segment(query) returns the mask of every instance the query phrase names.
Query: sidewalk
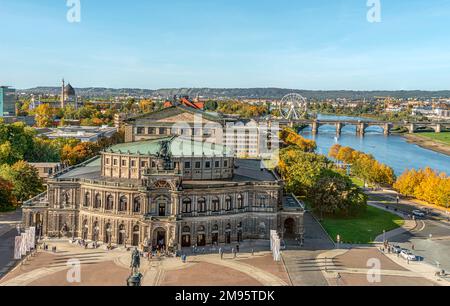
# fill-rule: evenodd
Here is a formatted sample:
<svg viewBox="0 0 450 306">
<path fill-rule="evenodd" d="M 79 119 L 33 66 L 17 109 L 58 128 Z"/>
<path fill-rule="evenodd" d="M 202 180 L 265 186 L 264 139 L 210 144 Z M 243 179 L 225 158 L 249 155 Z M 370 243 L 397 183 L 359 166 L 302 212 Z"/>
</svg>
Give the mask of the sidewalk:
<svg viewBox="0 0 450 306">
<path fill-rule="evenodd" d="M 388 258 L 400 266 L 419 275 L 424 278 L 437 283 L 442 286 L 450 286 L 450 280 L 438 277 L 435 275 L 438 270 L 437 268 L 423 262 L 412 262 L 411 261 L 409 265 L 404 259 L 399 257 L 395 254 L 383 254 Z"/>
</svg>

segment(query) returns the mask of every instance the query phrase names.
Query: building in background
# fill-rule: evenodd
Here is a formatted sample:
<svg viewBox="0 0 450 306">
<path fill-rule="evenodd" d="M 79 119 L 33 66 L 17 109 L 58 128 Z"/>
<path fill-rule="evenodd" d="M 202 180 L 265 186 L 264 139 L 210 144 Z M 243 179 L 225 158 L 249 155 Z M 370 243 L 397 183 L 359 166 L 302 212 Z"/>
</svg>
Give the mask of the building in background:
<svg viewBox="0 0 450 306">
<path fill-rule="evenodd" d="M 54 128 L 49 128 L 37 129 L 38 132 L 38 136 L 44 136 L 50 139 L 66 138 L 73 139 L 77 139 L 83 142 L 95 142 L 102 138 L 110 138 L 117 132 L 117 128 L 113 127 L 105 126 L 100 127 L 90 126 L 64 126 L 66 127 Z"/>
<path fill-rule="evenodd" d="M 16 90 L 8 86 L 0 86 L 0 117 L 11 116 L 15 116 L 16 114 Z"/>
<path fill-rule="evenodd" d="M 166 136 L 180 136 L 194 140 L 224 145 L 233 152 L 235 157 L 244 158 L 267 159 L 271 159 L 274 151 L 279 147 L 279 141 L 278 136 L 279 130 L 279 126 L 273 126 L 267 122 L 261 122 L 254 120 L 246 120 L 240 121 L 236 118 L 230 117 L 226 117 L 216 113 L 207 112 L 182 104 L 177 104 L 156 112 L 133 117 L 121 121 L 117 116 L 117 125 L 124 125 L 125 135 L 125 142 L 131 142 L 149 140 Z"/>
<path fill-rule="evenodd" d="M 60 107 L 63 108 L 69 105 L 75 108 L 76 110 L 78 107 L 78 101 L 76 93 L 74 89 L 69 82 L 66 86 L 65 84 L 65 80 L 63 78 L 62 82 L 61 95 L 61 103 Z"/>
</svg>

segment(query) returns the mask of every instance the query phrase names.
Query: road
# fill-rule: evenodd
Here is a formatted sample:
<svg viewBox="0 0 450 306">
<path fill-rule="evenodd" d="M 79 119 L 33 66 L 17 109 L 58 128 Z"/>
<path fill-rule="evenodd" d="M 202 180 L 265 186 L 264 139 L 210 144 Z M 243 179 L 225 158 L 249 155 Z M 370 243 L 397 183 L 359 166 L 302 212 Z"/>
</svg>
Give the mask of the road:
<svg viewBox="0 0 450 306">
<path fill-rule="evenodd" d="M 417 226 L 414 230 L 392 237 L 390 242 L 397 244 L 404 248 L 411 250 L 414 244 L 414 253 L 419 256 L 423 257 L 424 261 L 435 266 L 439 263 L 442 270 L 450 271 L 450 223 L 444 218 L 444 214 L 430 216 L 422 220 L 417 220 Z M 396 209 L 408 215 L 414 210 L 426 208 L 419 204 L 406 200 L 401 200 L 399 204 L 396 204 L 396 200 L 392 197 L 392 193 L 388 192 L 371 192 L 370 195 L 382 198 L 384 198 L 383 204 L 387 206 L 392 210 Z"/>
<path fill-rule="evenodd" d="M 16 225 L 21 222 L 22 215 L 20 210 L 10 213 L 0 213 L 0 279 L 14 266 L 16 262 L 13 258 L 14 254 L 14 239 L 17 234 Z"/>
<path fill-rule="evenodd" d="M 317 256 L 322 253 L 335 247 L 334 244 L 318 222 L 314 218 L 308 211 L 304 217 L 304 223 L 306 230 L 304 247 L 300 247 L 296 241 L 286 241 L 287 245 L 287 250 L 283 252 L 283 259 L 291 279 L 294 286 L 328 286 L 327 280 L 325 279 L 321 270 L 327 263 L 323 260 L 318 260 Z"/>
</svg>

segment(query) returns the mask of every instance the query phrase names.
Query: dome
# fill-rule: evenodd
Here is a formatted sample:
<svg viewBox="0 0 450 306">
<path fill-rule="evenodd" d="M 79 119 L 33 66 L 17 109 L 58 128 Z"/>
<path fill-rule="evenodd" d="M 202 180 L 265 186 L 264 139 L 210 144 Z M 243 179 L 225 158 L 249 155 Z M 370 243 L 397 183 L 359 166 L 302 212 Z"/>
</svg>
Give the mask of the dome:
<svg viewBox="0 0 450 306">
<path fill-rule="evenodd" d="M 74 88 L 70 85 L 70 82 L 69 84 L 65 86 L 64 90 L 64 94 L 66 97 L 70 96 L 74 96 L 76 95 L 75 92 Z"/>
</svg>

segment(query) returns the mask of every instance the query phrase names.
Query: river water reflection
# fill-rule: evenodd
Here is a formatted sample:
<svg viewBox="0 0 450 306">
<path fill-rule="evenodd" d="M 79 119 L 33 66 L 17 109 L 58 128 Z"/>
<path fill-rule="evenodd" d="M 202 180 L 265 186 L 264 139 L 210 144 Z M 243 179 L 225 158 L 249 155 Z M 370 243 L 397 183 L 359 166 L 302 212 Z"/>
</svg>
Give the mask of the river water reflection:
<svg viewBox="0 0 450 306">
<path fill-rule="evenodd" d="M 336 138 L 336 130 L 334 126 L 322 126 L 317 136 L 312 136 L 310 128 L 303 130 L 300 134 L 309 139 L 314 139 L 317 143 L 318 147 L 317 151 L 321 154 L 328 154 L 330 148 L 336 143 L 338 143 L 343 146 L 348 146 L 360 151 L 372 154 L 377 160 L 390 166 L 394 169 L 397 175 L 403 173 L 405 169 L 420 168 L 424 168 L 428 166 L 441 172 L 450 173 L 450 157 L 446 155 L 422 148 L 416 145 L 408 143 L 404 137 L 395 135 L 384 136 L 382 129 L 377 127 L 369 127 L 364 137 L 356 136 L 356 127 L 352 126 L 348 126 L 343 128 L 341 137 Z M 340 119 L 369 121 L 368 119 L 353 117 L 319 115 L 318 119 L 327 120 L 333 120 Z"/>
</svg>

